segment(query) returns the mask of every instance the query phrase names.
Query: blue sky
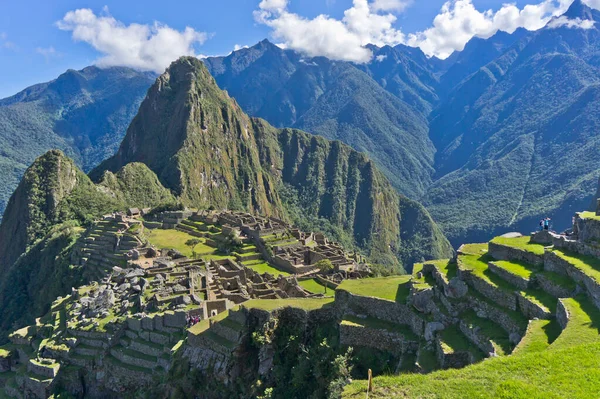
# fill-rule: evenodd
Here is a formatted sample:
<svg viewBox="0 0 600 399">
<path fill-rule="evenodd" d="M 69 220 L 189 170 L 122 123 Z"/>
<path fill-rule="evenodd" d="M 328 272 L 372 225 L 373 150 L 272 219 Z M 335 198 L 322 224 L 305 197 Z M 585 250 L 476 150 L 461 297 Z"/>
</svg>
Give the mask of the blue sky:
<svg viewBox="0 0 600 399">
<path fill-rule="evenodd" d="M 79 69 L 97 62 L 108 65 L 119 64 L 161 71 L 168 57 L 175 58 L 176 51 L 204 55 L 226 55 L 237 45 L 252 45 L 265 38 L 310 55 L 321 55 L 358 62 L 368 62 L 369 56 L 362 47 L 367 41 L 382 45 L 402 43 L 421 47 L 428 55 L 446 56 L 452 51 L 459 49 L 474 35 L 487 37 L 499 29 L 510 31 L 520 26 L 537 30 L 553 15 L 563 12 L 571 0 L 517 0 L 510 9 L 503 5 L 507 0 L 452 0 L 443 11 L 445 0 L 261 0 L 186 0 L 165 2 L 156 0 L 132 1 L 21 0 L 0 2 L 0 98 L 11 95 L 30 85 L 53 79 L 69 68 Z M 132 33 L 132 38 L 119 38 L 119 27 L 127 29 L 132 23 L 147 27 L 150 35 L 156 34 L 156 30 L 168 26 L 163 40 L 154 43 Z M 139 43 L 140 54 L 122 54 L 127 40 Z M 86 14 L 72 14 L 70 19 L 65 18 L 67 13 L 89 8 Z M 369 9 L 361 8 L 359 3 L 368 1 Z M 438 14 L 442 16 L 435 27 L 433 22 Z M 533 5 L 526 13 L 522 10 L 527 4 Z M 329 18 L 314 19 L 325 13 Z M 345 16 L 349 9 L 353 17 Z M 186 27 L 192 28 L 184 34 Z"/>
</svg>

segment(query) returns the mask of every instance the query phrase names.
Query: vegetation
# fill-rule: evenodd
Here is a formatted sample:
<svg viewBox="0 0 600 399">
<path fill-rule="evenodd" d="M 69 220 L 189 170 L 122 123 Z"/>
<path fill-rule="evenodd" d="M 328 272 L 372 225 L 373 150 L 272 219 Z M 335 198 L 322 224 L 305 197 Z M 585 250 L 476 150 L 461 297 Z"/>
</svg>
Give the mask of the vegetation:
<svg viewBox="0 0 600 399">
<path fill-rule="evenodd" d="M 153 74 L 140 72 L 127 68 L 105 68 L 89 67 L 79 71 L 69 70 L 53 81 L 28 88 L 12 97 L 0 100 L 0 147 L 4 150 L 0 156 L 0 215 L 2 215 L 10 197 L 16 188 L 27 167 L 38 157 L 52 149 L 59 149 L 75 160 L 78 166 L 87 171 L 115 152 L 125 132 L 154 78 Z"/>
<path fill-rule="evenodd" d="M 411 279 L 411 276 L 396 276 L 398 277 L 380 278 L 371 278 L 355 280 L 345 280 L 338 286 L 337 290 L 343 290 L 356 295 L 375 297 L 403 303 L 405 303 L 409 293 L 409 283 Z"/>
<path fill-rule="evenodd" d="M 531 242 L 529 236 L 522 236 L 520 237 L 511 238 L 503 237 L 496 237 L 490 242 L 494 243 L 524 250 L 539 255 L 544 255 L 544 245 L 536 243 Z"/>
<path fill-rule="evenodd" d="M 253 308 L 271 311 L 277 309 L 282 309 L 288 307 L 292 307 L 307 310 L 314 310 L 322 308 L 333 303 L 334 299 L 333 297 L 328 297 L 326 298 L 308 298 L 272 299 L 253 299 L 244 303 L 243 306 L 247 308 Z"/>
</svg>

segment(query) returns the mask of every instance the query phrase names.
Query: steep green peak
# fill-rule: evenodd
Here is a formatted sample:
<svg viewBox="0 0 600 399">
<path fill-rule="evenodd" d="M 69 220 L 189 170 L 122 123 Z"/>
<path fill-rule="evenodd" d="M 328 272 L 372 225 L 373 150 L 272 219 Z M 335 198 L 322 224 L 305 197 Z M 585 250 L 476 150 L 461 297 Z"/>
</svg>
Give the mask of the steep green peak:
<svg viewBox="0 0 600 399">
<path fill-rule="evenodd" d="M 9 200 L 0 228 L 0 273 L 11 265 L 28 246 L 43 235 L 57 217 L 60 203 L 76 188 L 79 179 L 88 179 L 83 173 L 79 172 L 73 161 L 58 150 L 52 150 L 37 158 L 34 162 L 26 171 L 18 187 Z"/>
</svg>

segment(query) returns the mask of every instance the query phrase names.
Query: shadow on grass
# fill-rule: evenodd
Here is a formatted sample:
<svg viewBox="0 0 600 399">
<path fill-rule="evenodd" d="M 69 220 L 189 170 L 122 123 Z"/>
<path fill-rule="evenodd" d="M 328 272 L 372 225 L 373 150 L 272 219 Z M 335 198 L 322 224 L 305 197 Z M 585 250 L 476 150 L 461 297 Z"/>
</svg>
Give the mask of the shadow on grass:
<svg viewBox="0 0 600 399">
<path fill-rule="evenodd" d="M 600 334 L 600 311 L 587 296 L 582 297 L 578 297 L 577 299 L 580 304 L 582 310 L 590 317 L 591 321 L 589 327 L 597 329 Z"/>
<path fill-rule="evenodd" d="M 407 282 L 399 284 L 398 287 L 395 298 L 395 301 L 399 303 L 406 304 L 407 302 L 408 297 L 410 293 L 410 281 L 407 281 Z"/>
<path fill-rule="evenodd" d="M 562 330 L 557 320 L 553 319 L 550 323 L 547 324 L 543 327 L 542 328 L 548 339 L 548 344 L 552 344 L 559 336 L 561 334 Z"/>
</svg>

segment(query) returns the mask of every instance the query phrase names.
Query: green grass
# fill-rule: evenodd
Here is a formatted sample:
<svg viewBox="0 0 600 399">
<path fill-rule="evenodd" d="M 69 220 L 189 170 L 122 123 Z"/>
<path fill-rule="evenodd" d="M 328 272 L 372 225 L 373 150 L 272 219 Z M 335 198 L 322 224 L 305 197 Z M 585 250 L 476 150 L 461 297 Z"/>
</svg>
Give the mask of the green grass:
<svg viewBox="0 0 600 399">
<path fill-rule="evenodd" d="M 570 316 L 566 327 L 550 347 L 552 350 L 572 347 L 572 346 L 590 343 L 600 343 L 600 310 L 597 309 L 588 297 L 583 294 L 575 298 L 567 298 L 562 300 Z"/>
<path fill-rule="evenodd" d="M 471 270 L 474 275 L 482 279 L 495 288 L 503 291 L 508 294 L 514 293 L 517 289 L 516 287 L 491 271 L 488 266 L 488 262 L 492 260 L 490 256 L 486 254 L 484 255 L 459 255 L 459 263 L 460 267 Z M 545 292 L 540 290 L 527 288 L 529 289 L 521 291 L 521 295 L 541 306 L 552 313 L 556 308 L 557 299 Z M 516 269 L 518 266 L 512 266 Z"/>
<path fill-rule="evenodd" d="M 184 244 L 191 239 L 199 239 L 185 232 L 173 229 L 164 230 L 160 229 L 149 230 L 148 239 L 151 244 L 161 249 L 174 249 L 180 252 L 187 257 L 192 257 L 192 249 L 188 246 Z M 199 243 L 194 249 L 197 254 L 213 254 L 216 249 L 203 243 Z"/>
<path fill-rule="evenodd" d="M 471 327 L 479 327 L 481 333 L 485 336 L 490 339 L 496 349 L 496 353 L 499 355 L 508 355 L 512 350 L 512 346 L 509 340 L 508 334 L 497 324 L 491 320 L 478 317 L 474 311 L 471 310 L 460 315 L 460 318 Z"/>
<path fill-rule="evenodd" d="M 350 325 L 353 326 L 362 327 L 380 330 L 385 330 L 403 335 L 407 339 L 417 341 L 418 337 L 412 331 L 409 326 L 392 323 L 382 320 L 371 317 L 364 318 L 360 318 L 355 316 L 349 315 L 345 315 L 342 321 L 342 324 Z"/>
<path fill-rule="evenodd" d="M 502 237 L 498 237 L 494 238 L 491 242 L 497 244 L 511 247 L 524 250 L 533 253 L 537 255 L 544 255 L 544 245 L 530 242 L 531 238 L 528 236 L 522 236 L 520 237 L 512 238 Z"/>
<path fill-rule="evenodd" d="M 331 297 L 327 298 L 309 298 L 271 299 L 253 299 L 244 303 L 243 306 L 249 309 L 255 308 L 269 311 L 289 307 L 302 309 L 307 311 L 320 309 L 326 306 L 333 304 L 334 298 Z"/>
<path fill-rule="evenodd" d="M 512 261 L 507 261 L 502 260 L 498 261 L 494 261 L 494 264 L 512 274 L 526 279 L 530 279 L 533 273 L 540 269 L 534 266 L 524 262 Z"/>
<path fill-rule="evenodd" d="M 268 263 L 262 260 L 252 261 L 242 262 L 243 265 L 251 269 L 260 274 L 268 273 L 274 276 L 282 275 L 283 277 L 290 276 L 290 273 L 280 270 L 274 267 Z"/>
<path fill-rule="evenodd" d="M 299 285 L 310 292 L 316 294 L 324 294 L 326 291 L 325 287 L 321 284 L 315 279 L 308 279 L 310 280 L 299 281 Z M 329 292 L 334 292 L 331 290 L 329 290 Z"/>
<path fill-rule="evenodd" d="M 338 289 L 344 290 L 356 295 L 362 296 L 375 297 L 398 302 L 405 303 L 410 290 L 409 283 L 412 277 L 405 274 L 405 276 L 400 276 L 376 278 L 372 278 L 353 280 L 344 280 L 338 287 Z"/>
<path fill-rule="evenodd" d="M 371 398 L 397 397 L 412 398 L 594 398 L 600 390 L 600 369 L 598 363 L 600 356 L 600 312 L 587 297 L 583 296 L 565 299 L 565 304 L 571 316 L 566 329 L 552 342 L 558 331 L 554 321 L 541 320 L 535 321 L 519 346 L 511 356 L 492 358 L 480 363 L 458 370 L 446 370 L 424 375 L 412 374 L 408 375 L 377 377 L 374 381 L 375 390 L 370 394 Z M 365 394 L 366 381 L 355 381 L 345 388 L 344 398 L 363 398 Z"/>
<path fill-rule="evenodd" d="M 440 336 L 442 347 L 446 353 L 467 352 L 471 352 L 474 356 L 476 361 L 483 359 L 483 353 L 476 347 L 469 340 L 460 330 L 456 325 L 452 325 L 439 332 Z"/>
<path fill-rule="evenodd" d="M 552 282 L 553 284 L 561 287 L 571 292 L 575 290 L 577 285 L 572 279 L 566 276 L 556 273 L 548 271 L 544 271 L 535 274 L 538 275 L 542 275 Z"/>
<path fill-rule="evenodd" d="M 561 332 L 560 326 L 556 320 L 532 320 L 529 325 L 525 335 L 514 350 L 512 355 L 535 352 L 540 352 L 546 349 L 554 342 Z"/>
<path fill-rule="evenodd" d="M 439 371 L 424 375 L 416 374 L 405 374 L 397 376 L 383 376 L 374 378 L 374 391 L 369 394 L 369 398 L 446 398 L 450 399 L 479 398 L 509 398 L 513 399 L 548 398 L 583 398 L 596 399 L 600 388 L 600 369 L 597 364 L 600 357 L 600 344 L 578 346 L 569 350 L 536 352 L 515 356 L 508 356 L 493 358 L 459 370 L 449 370 Z M 343 394 L 343 398 L 364 398 L 366 391 L 366 381 L 354 381 L 346 387 Z"/>
<path fill-rule="evenodd" d="M 578 213 L 581 218 L 584 219 L 591 219 L 600 221 L 600 216 L 596 215 L 596 213 L 595 212 L 591 212 L 588 211 L 584 212 L 580 212 Z"/>
<path fill-rule="evenodd" d="M 421 368 L 426 372 L 430 372 L 439 368 L 438 360 L 434 350 L 428 350 L 421 348 L 419 352 L 419 355 L 417 360 Z"/>
<path fill-rule="evenodd" d="M 597 282 L 600 282 L 600 259 L 594 258 L 594 257 L 577 254 L 557 249 L 554 252 L 554 253 L 593 279 Z"/>
</svg>

